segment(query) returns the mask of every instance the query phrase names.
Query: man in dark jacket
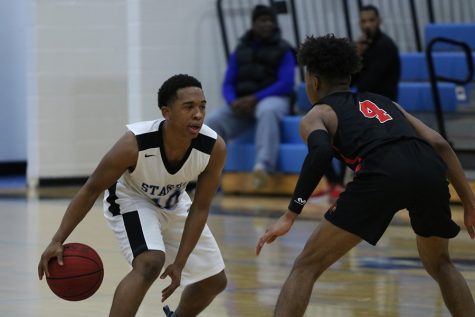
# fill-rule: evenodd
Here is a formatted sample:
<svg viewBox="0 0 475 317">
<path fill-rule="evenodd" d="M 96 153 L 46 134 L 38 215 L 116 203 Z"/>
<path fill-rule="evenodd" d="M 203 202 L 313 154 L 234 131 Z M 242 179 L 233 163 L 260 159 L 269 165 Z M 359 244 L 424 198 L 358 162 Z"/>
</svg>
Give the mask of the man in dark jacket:
<svg viewBox="0 0 475 317">
<path fill-rule="evenodd" d="M 362 33 L 356 44 L 358 53 L 362 56 L 363 62 L 363 69 L 354 78 L 353 82 L 359 91 L 365 91 L 380 94 L 397 102 L 398 88 L 398 84 L 400 77 L 400 61 L 398 48 L 391 38 L 380 30 L 381 19 L 377 7 L 370 5 L 365 5 L 360 10 L 360 26 Z"/>
<path fill-rule="evenodd" d="M 281 118 L 290 112 L 290 97 L 294 90 L 294 86 L 296 62 L 292 48 L 286 41 L 282 39 L 275 12 L 269 6 L 257 5 L 252 11 L 252 28 L 242 36 L 237 47 L 229 59 L 224 81 L 222 87 L 222 93 L 228 105 L 217 109 L 208 116 L 206 123 L 220 135 L 226 141 L 235 138 L 250 127 L 256 125 L 255 143 L 256 147 L 253 186 L 258 189 L 266 185 L 268 178 L 268 174 L 274 171 L 277 163 L 280 139 L 279 126 Z"/>
</svg>

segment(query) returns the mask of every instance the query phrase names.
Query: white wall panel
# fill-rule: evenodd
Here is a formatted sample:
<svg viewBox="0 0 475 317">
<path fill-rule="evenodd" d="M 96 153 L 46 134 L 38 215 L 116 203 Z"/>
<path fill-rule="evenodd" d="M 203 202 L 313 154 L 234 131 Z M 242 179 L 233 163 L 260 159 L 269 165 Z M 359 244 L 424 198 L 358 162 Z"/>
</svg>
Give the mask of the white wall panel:
<svg viewBox="0 0 475 317">
<path fill-rule="evenodd" d="M 2 133 L 0 133 L 0 162 L 25 161 L 27 149 L 26 140 L 26 95 L 27 91 L 26 80 L 26 41 L 25 41 L 28 23 L 26 13 L 27 7 L 25 1 L 0 1 L 0 58 L 1 62 L 0 67 L 0 125 Z"/>
</svg>

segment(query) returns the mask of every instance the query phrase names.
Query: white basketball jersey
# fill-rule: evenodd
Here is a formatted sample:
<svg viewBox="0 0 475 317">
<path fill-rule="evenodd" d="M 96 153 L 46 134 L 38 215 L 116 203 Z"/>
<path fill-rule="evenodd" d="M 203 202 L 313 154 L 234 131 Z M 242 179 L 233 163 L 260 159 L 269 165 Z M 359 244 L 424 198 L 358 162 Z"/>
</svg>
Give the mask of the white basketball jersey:
<svg viewBox="0 0 475 317">
<path fill-rule="evenodd" d="M 144 121 L 127 125 L 128 129 L 136 135 L 139 151 L 137 162 L 134 171 L 126 171 L 112 187 L 107 190 L 104 200 L 108 205 L 108 209 L 114 216 L 125 212 L 137 210 L 140 198 L 153 202 L 157 207 L 166 211 L 188 210 L 191 201 L 185 190 L 188 182 L 195 180 L 205 169 L 209 161 L 211 153 L 217 137 L 217 133 L 207 126 L 203 125 L 197 137 L 192 142 L 187 152 L 180 163 L 171 166 L 167 160 L 163 145 L 163 119 L 152 121 Z"/>
</svg>

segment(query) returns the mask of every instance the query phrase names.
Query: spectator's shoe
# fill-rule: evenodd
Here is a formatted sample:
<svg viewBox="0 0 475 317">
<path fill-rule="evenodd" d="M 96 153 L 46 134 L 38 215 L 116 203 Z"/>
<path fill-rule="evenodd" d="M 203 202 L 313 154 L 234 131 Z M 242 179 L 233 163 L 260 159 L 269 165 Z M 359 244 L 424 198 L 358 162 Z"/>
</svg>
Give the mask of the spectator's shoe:
<svg viewBox="0 0 475 317">
<path fill-rule="evenodd" d="M 175 313 L 172 311 L 170 309 L 168 305 L 167 305 L 163 307 L 163 311 L 164 311 L 167 317 L 177 317 Z"/>
<path fill-rule="evenodd" d="M 325 187 L 325 188 L 317 190 L 316 192 L 312 194 L 308 200 L 309 203 L 314 204 L 328 204 L 330 199 L 330 195 L 331 189 L 330 187 Z"/>
<path fill-rule="evenodd" d="M 312 194 L 308 201 L 309 203 L 318 204 L 334 204 L 338 199 L 340 195 L 345 189 L 345 187 L 339 184 L 331 184 L 331 185 L 319 190 Z"/>
<path fill-rule="evenodd" d="M 267 171 L 262 167 L 258 166 L 257 165 L 255 169 L 254 169 L 252 177 L 253 177 L 252 181 L 252 185 L 254 190 L 258 190 L 261 189 L 267 185 L 269 181 L 269 175 Z"/>
<path fill-rule="evenodd" d="M 338 199 L 341 193 L 345 191 L 345 187 L 341 186 L 343 185 L 335 184 L 331 189 L 329 193 L 329 200 L 331 204 L 334 204 Z"/>
</svg>

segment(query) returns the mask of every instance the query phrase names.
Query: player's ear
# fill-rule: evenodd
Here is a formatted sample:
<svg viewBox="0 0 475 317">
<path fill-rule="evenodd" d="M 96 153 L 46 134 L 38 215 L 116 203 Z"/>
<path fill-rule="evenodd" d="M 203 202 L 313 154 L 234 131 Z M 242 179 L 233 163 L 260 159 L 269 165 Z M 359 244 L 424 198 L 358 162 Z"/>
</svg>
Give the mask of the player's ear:
<svg viewBox="0 0 475 317">
<path fill-rule="evenodd" d="M 170 110 L 168 106 L 162 106 L 160 109 L 163 117 L 166 119 L 169 119 L 170 114 Z"/>
<path fill-rule="evenodd" d="M 319 88 L 321 84 L 321 81 L 319 77 L 317 76 L 312 76 L 312 84 L 316 92 Z"/>
</svg>

